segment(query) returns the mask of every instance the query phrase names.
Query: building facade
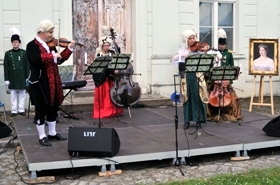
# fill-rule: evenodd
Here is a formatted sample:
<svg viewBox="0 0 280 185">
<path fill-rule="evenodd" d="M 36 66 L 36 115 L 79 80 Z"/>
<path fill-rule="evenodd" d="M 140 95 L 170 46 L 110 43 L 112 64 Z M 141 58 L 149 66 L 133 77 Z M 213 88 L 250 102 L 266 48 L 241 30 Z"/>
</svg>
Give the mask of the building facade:
<svg viewBox="0 0 280 185">
<path fill-rule="evenodd" d="M 217 47 L 217 31 L 220 26 L 226 30 L 228 37 L 228 48 L 232 50 L 236 66 L 240 66 L 242 72 L 232 86 L 244 91 L 236 91 L 239 97 L 250 97 L 253 83 L 254 76 L 248 74 L 249 62 L 249 38 L 267 38 L 278 39 L 280 35 L 280 0 L 274 0 L 267 1 L 255 0 L 134 0 L 64 0 L 13 0 L 9 1 L 1 0 L 0 7 L 2 14 L 0 18 L 0 40 L 0 84 L 4 84 L 3 75 L 3 61 L 4 53 L 11 48 L 9 28 L 15 26 L 21 31 L 21 47 L 25 48 L 27 43 L 34 38 L 37 24 L 44 19 L 49 19 L 53 21 L 56 27 L 54 36 L 58 34 L 58 25 L 60 29 L 60 35 L 66 38 L 76 38 L 79 42 L 92 43 L 83 48 L 77 48 L 72 57 L 66 64 L 79 66 L 84 60 L 84 52 L 88 53 L 89 61 L 94 60 L 94 50 L 98 45 L 98 39 L 100 35 L 100 30 L 103 25 L 115 27 L 119 37 L 124 53 L 134 53 L 133 63 L 134 71 L 142 74 L 132 77 L 140 84 L 143 93 L 158 94 L 169 97 L 174 91 L 174 74 L 178 74 L 178 69 L 170 63 L 170 59 L 183 44 L 181 40 L 181 33 L 187 29 L 193 29 L 198 33 L 198 38 L 203 39 L 212 47 Z M 280 89 L 279 76 L 273 76 L 273 95 L 280 96 Z M 9 105 L 9 99 L 4 88 L 0 88 L 0 100 Z M 265 76 L 265 95 L 270 93 L 268 80 Z M 89 27 L 89 30 L 83 30 L 82 27 Z M 80 72 L 85 68 L 80 67 Z M 85 12 L 81 15 L 81 9 Z M 84 26 L 80 24 L 84 20 Z"/>
</svg>

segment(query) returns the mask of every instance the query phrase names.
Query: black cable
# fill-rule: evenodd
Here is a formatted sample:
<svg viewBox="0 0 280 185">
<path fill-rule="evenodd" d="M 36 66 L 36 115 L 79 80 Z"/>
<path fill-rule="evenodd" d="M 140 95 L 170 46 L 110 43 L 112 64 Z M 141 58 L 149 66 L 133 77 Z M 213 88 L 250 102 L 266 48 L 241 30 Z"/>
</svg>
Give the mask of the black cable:
<svg viewBox="0 0 280 185">
<path fill-rule="evenodd" d="M 1 155 L 7 151 L 9 145 L 12 144 L 13 144 L 14 138 L 15 140 L 17 136 L 14 136 L 13 138 L 8 141 L 0 153 L 0 155 Z"/>
<path fill-rule="evenodd" d="M 16 163 L 15 170 L 16 174 L 20 177 L 20 180 L 24 183 L 29 185 L 31 184 L 33 185 L 36 184 L 34 185 L 39 184 L 52 184 L 56 183 L 60 180 L 59 176 L 54 182 L 45 182 L 31 183 L 24 180 L 22 176 L 21 176 L 17 170 L 17 169 L 19 165 L 16 159 L 16 154 L 15 156 L 16 151 L 16 147 L 15 146 L 13 154 L 14 158 L 14 162 Z"/>
<path fill-rule="evenodd" d="M 251 120 L 252 121 L 241 122 L 237 122 L 240 127 L 242 123 L 248 124 L 252 124 L 250 123 L 253 122 L 265 120 L 271 120 L 271 118 L 262 118 L 264 119 Z"/>
<path fill-rule="evenodd" d="M 69 177 L 65 175 L 65 179 L 69 180 L 73 180 L 78 179 L 84 176 L 85 172 L 82 173 L 84 174 L 80 174 L 78 173 L 74 174 L 74 168 L 75 170 L 72 160 L 75 156 L 75 153 L 72 153 L 74 154 L 70 157 L 69 161 L 70 159 L 71 167 L 72 167 L 71 170 L 72 168 L 71 173 L 71 177 Z"/>
</svg>

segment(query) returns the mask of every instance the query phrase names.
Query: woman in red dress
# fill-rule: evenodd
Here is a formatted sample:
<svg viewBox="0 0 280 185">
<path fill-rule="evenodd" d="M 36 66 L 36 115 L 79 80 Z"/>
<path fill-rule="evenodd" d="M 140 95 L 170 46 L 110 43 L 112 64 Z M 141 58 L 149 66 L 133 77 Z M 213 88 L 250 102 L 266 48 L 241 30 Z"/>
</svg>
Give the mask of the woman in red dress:
<svg viewBox="0 0 280 185">
<path fill-rule="evenodd" d="M 114 81 L 110 77 L 106 77 L 106 78 L 102 85 L 95 87 L 94 98 L 93 114 L 92 115 L 93 118 L 107 118 L 112 117 L 119 116 L 123 114 L 123 109 L 122 107 L 118 107 L 112 103 L 110 96 L 110 88 L 114 86 Z M 112 42 L 110 38 L 106 37 L 106 38 L 102 40 L 101 48 L 101 52 L 97 53 L 97 57 L 98 57 L 115 54 L 114 50 L 110 50 L 110 47 Z M 114 71 L 115 74 L 119 73 L 117 72 L 119 71 Z"/>
</svg>

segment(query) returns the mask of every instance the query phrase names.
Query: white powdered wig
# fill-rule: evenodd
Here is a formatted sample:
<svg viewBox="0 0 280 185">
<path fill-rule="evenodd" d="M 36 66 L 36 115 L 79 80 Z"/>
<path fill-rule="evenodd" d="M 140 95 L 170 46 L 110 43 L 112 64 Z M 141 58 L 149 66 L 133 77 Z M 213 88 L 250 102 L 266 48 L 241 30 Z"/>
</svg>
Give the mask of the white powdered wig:
<svg viewBox="0 0 280 185">
<path fill-rule="evenodd" d="M 217 39 L 222 38 L 227 38 L 227 37 L 226 33 L 224 29 L 220 28 L 218 31 L 217 37 L 219 38 Z"/>
<path fill-rule="evenodd" d="M 54 26 L 54 25 L 52 21 L 48 20 L 45 20 L 41 21 L 38 25 L 36 30 L 37 34 L 41 32 L 46 32 L 55 27 Z"/>
<path fill-rule="evenodd" d="M 17 28 L 13 27 L 11 28 L 10 28 L 9 32 L 10 30 L 10 37 L 12 37 L 12 35 L 16 35 L 21 36 L 21 33 Z"/>
<path fill-rule="evenodd" d="M 195 31 L 191 29 L 187 29 L 189 30 L 185 30 L 182 35 L 182 42 L 185 43 L 186 43 L 186 42 L 190 36 L 194 35 L 196 39 L 197 35 Z"/>
</svg>

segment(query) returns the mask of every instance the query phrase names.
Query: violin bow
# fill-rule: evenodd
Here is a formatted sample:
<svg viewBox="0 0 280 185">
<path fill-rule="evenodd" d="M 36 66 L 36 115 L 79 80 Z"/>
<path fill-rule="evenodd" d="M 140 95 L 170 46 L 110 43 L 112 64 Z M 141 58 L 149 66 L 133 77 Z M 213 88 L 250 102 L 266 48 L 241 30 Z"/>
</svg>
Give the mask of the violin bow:
<svg viewBox="0 0 280 185">
<path fill-rule="evenodd" d="M 60 39 L 60 19 L 58 19 L 59 24 L 58 25 L 58 44 L 57 42 L 58 48 L 58 53 L 60 53 L 60 49 L 59 45 Z"/>
<path fill-rule="evenodd" d="M 206 38 L 210 33 L 210 31 L 209 31 L 200 42 L 204 42 L 202 41 L 206 39 Z"/>
</svg>

